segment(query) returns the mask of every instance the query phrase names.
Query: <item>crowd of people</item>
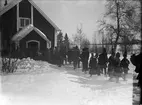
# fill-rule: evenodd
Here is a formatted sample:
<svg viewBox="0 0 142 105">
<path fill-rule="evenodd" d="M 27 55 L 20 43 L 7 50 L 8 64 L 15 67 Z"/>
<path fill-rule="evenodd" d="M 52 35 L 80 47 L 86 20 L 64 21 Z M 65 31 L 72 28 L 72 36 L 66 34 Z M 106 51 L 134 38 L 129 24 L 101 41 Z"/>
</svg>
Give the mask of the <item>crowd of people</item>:
<svg viewBox="0 0 142 105">
<path fill-rule="evenodd" d="M 130 61 L 128 60 L 127 55 L 127 51 L 125 50 L 124 54 L 123 52 L 123 57 L 124 58 L 120 59 L 121 54 L 119 52 L 115 53 L 112 48 L 112 50 L 110 55 L 109 57 L 106 50 L 104 47 L 101 54 L 97 53 L 91 53 L 91 57 L 88 56 L 90 56 L 89 49 L 87 48 L 83 48 L 81 52 L 77 46 L 76 46 L 66 52 L 65 53 L 63 49 L 55 48 L 54 51 L 54 55 L 53 53 L 54 59 L 54 63 L 60 67 L 65 64 L 73 64 L 73 69 L 75 70 L 82 67 L 82 71 L 82 72 L 87 73 L 88 70 L 91 78 L 93 74 L 94 75 L 98 75 L 98 76 L 102 74 L 103 75 L 110 78 L 108 79 L 111 80 L 114 78 L 116 78 L 116 82 L 118 83 L 119 82 L 119 78 L 121 78 L 125 81 L 126 81 L 126 77 L 128 73 L 129 69 L 129 66 L 130 62 L 136 67 L 134 71 L 137 73 L 138 73 L 137 80 L 138 78 L 138 85 L 141 89 L 141 69 L 141 57 L 142 53 L 140 51 L 140 54 L 136 55 L 135 54 L 131 55 L 130 60 Z M 140 102 L 142 100 L 141 98 Z M 82 66 L 81 65 L 82 63 Z"/>
<path fill-rule="evenodd" d="M 120 58 L 120 54 L 118 51 L 115 55 L 115 53 L 113 50 L 110 56 L 109 58 L 108 55 L 105 48 L 104 48 L 102 53 L 100 54 L 96 53 L 94 57 L 94 55 L 93 52 L 89 63 L 89 67 L 90 71 L 89 72 L 91 77 L 94 74 L 98 75 L 103 74 L 105 75 L 103 76 L 107 76 L 110 77 L 109 80 L 113 80 L 111 79 L 116 78 L 116 82 L 119 82 L 119 79 L 120 77 L 124 79 L 125 82 L 126 80 L 126 76 L 128 73 L 130 61 L 127 58 L 127 53 L 126 51 L 123 55 L 123 59 L 121 61 Z"/>
<path fill-rule="evenodd" d="M 82 72 L 87 73 L 88 70 L 91 78 L 92 75 L 98 75 L 98 76 L 102 74 L 107 77 L 110 77 L 109 81 L 110 80 L 112 80 L 112 78 L 116 78 L 116 82 L 119 82 L 119 79 L 120 77 L 126 80 L 126 76 L 128 73 L 130 61 L 127 58 L 127 51 L 125 51 L 123 55 L 123 59 L 121 61 L 120 57 L 120 53 L 119 52 L 115 53 L 112 49 L 111 56 L 110 54 L 109 58 L 106 50 L 104 47 L 101 54 L 97 53 L 91 53 L 91 57 L 89 57 L 90 53 L 88 48 L 83 48 L 81 52 L 77 46 L 76 46 L 74 47 L 67 52 L 65 54 L 62 49 L 55 48 L 54 53 L 54 58 L 55 64 L 56 64 L 60 67 L 68 62 L 69 64 L 73 64 L 73 69 L 79 68 L 82 67 Z M 82 64 L 82 66 L 79 65 Z"/>
</svg>

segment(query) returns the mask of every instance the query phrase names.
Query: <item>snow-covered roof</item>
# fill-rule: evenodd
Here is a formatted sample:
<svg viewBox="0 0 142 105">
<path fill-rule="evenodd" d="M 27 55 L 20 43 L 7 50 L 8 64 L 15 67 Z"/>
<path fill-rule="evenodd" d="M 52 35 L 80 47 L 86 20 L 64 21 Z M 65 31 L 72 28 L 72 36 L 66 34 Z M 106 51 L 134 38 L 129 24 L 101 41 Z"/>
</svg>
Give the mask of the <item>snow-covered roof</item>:
<svg viewBox="0 0 142 105">
<path fill-rule="evenodd" d="M 46 36 L 46 35 L 37 28 L 35 27 L 31 24 L 25 27 L 13 36 L 12 41 L 19 41 L 26 36 L 33 30 L 39 34 L 43 39 L 47 41 L 47 43 L 51 44 L 51 42 Z"/>
<path fill-rule="evenodd" d="M 3 7 L 0 11 L 0 17 L 2 15 L 9 10 L 23 0 L 14 0 L 12 1 L 7 5 Z"/>
<path fill-rule="evenodd" d="M 36 8 L 47 21 L 58 31 L 60 31 L 60 30 L 52 20 L 39 8 L 32 0 L 28 0 L 31 4 L 32 6 L 33 4 L 34 8 Z M 13 0 L 13 1 L 9 3 L 9 4 L 2 8 L 4 9 L 0 10 L 0 16 L 7 12 L 9 10 L 22 1 L 23 0 Z"/>
</svg>

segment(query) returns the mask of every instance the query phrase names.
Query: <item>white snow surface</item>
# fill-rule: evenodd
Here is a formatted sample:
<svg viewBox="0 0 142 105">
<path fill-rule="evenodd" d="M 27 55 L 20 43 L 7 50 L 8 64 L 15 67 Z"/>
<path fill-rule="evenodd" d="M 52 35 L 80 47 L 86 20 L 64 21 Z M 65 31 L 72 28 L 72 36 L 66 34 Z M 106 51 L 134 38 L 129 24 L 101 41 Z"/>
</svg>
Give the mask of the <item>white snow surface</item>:
<svg viewBox="0 0 142 105">
<path fill-rule="evenodd" d="M 47 62 L 37 61 L 31 60 L 33 61 L 30 61 L 33 66 L 29 68 L 25 68 L 19 67 L 16 73 L 5 75 L 0 75 L 0 105 L 132 105 L 133 85 L 132 87 L 133 77 L 133 73 L 132 72 L 134 68 L 132 64 L 130 65 L 130 69 L 131 68 L 127 77 L 127 81 L 122 81 L 124 80 L 120 79 L 120 83 L 117 83 L 108 81 L 108 77 L 102 76 L 104 75 L 99 76 L 95 76 L 89 77 L 88 73 L 84 74 L 80 69 L 73 70 L 73 69 L 72 65 L 67 65 L 60 67 L 58 67 L 55 65 L 48 64 Z"/>
</svg>

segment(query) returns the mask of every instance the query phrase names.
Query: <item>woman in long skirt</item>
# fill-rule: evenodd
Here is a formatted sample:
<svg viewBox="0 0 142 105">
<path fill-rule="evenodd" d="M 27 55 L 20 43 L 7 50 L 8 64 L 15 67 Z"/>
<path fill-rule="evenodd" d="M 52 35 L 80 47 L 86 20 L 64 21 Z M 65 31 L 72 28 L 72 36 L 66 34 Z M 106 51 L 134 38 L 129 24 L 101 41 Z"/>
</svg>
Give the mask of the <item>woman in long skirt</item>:
<svg viewBox="0 0 142 105">
<path fill-rule="evenodd" d="M 97 52 L 94 58 L 94 54 L 92 52 L 91 57 L 89 62 L 89 66 L 90 72 L 89 70 L 90 78 L 93 74 L 97 74 L 97 60 L 98 56 Z"/>
</svg>

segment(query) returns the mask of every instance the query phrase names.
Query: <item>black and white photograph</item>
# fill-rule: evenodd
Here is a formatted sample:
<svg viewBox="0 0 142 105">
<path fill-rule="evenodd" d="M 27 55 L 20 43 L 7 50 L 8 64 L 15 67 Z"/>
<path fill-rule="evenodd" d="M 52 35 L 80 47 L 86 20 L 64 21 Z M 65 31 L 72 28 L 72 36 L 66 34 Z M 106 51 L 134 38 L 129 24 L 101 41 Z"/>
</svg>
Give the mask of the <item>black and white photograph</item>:
<svg viewBox="0 0 142 105">
<path fill-rule="evenodd" d="M 141 62 L 142 54 L 142 40 L 141 25 L 142 13 L 141 9 L 142 4 L 142 0 L 0 0 L 0 105 L 142 105 L 142 88 L 141 90 L 142 83 L 141 74 L 142 66 Z"/>
</svg>

